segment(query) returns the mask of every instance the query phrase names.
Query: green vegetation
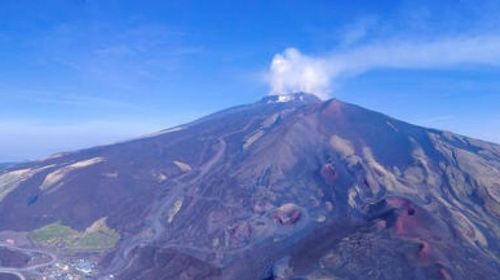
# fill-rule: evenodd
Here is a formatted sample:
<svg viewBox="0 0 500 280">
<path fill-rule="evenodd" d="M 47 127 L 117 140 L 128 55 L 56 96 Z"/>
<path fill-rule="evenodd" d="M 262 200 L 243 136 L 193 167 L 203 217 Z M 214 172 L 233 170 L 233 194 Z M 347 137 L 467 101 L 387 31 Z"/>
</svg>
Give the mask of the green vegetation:
<svg viewBox="0 0 500 280">
<path fill-rule="evenodd" d="M 83 233 L 81 235 L 79 239 L 73 245 L 74 249 L 81 250 L 103 250 L 113 248 L 120 238 L 119 233 L 112 229 L 107 226 L 105 217 L 98 220 Z"/>
<path fill-rule="evenodd" d="M 91 234 L 86 234 L 79 239 L 73 244 L 70 248 L 78 251 L 97 251 L 109 249 L 113 248 L 120 237 L 115 235 L 109 235 L 102 233 L 89 233 Z"/>
<path fill-rule="evenodd" d="M 47 245 L 51 246 L 58 245 L 62 245 L 66 246 L 70 244 L 77 238 L 79 233 L 67 226 L 62 225 L 58 222 L 50 224 L 43 227 L 32 232 L 31 237 L 32 241 L 40 245 Z"/>
<path fill-rule="evenodd" d="M 83 232 L 79 232 L 67 226 L 63 225 L 59 222 L 47 225 L 32 232 L 30 235 L 31 240 L 36 244 L 42 246 L 58 247 L 64 249 L 75 251 L 100 251 L 110 249 L 114 247 L 120 238 L 120 234 L 106 225 L 106 218 L 101 218 L 95 222 Z"/>
</svg>

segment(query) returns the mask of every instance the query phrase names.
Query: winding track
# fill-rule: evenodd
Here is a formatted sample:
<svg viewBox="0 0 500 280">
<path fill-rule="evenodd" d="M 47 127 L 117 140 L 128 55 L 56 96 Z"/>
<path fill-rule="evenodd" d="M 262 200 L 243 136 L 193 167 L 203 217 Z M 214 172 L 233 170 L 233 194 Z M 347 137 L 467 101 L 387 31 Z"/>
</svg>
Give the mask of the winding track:
<svg viewBox="0 0 500 280">
<path fill-rule="evenodd" d="M 20 280 L 27 280 L 20 272 L 13 270 L 5 268 L 0 268 L 0 273 L 9 274 L 17 276 Z"/>
<path fill-rule="evenodd" d="M 164 231 L 165 224 L 162 221 L 165 213 L 172 204 L 181 196 L 183 192 L 195 182 L 199 181 L 225 153 L 227 144 L 224 140 L 224 138 L 230 135 L 225 135 L 218 138 L 218 147 L 216 154 L 199 168 L 199 172 L 196 176 L 185 183 L 180 184 L 179 180 L 192 174 L 188 172 L 173 181 L 174 186 L 180 186 L 163 199 L 157 202 L 158 209 L 155 211 L 151 211 L 155 214 L 151 219 L 152 227 L 154 231 L 154 236 L 148 240 L 138 236 L 135 237 L 121 250 L 122 252 L 118 258 L 113 261 L 111 271 L 116 273 L 127 268 L 132 262 L 132 258 L 129 257 L 131 251 L 138 246 L 158 239 Z"/>
<path fill-rule="evenodd" d="M 40 250 L 23 248 L 18 247 L 3 243 L 0 243 L 0 247 L 3 247 L 12 250 L 21 252 L 31 256 L 35 254 L 40 254 L 45 255 L 50 257 L 50 261 L 41 264 L 37 264 L 24 267 L 21 268 L 5 267 L 0 266 L 0 273 L 11 274 L 17 276 L 21 280 L 27 280 L 21 272 L 27 272 L 42 268 L 48 266 L 53 265 L 58 259 L 56 255 L 52 253 Z"/>
<path fill-rule="evenodd" d="M 159 239 L 159 238 L 166 228 L 163 220 L 165 212 L 174 204 L 175 200 L 182 196 L 183 192 L 204 177 L 209 170 L 218 162 L 219 162 L 226 152 L 227 145 L 225 138 L 230 136 L 247 130 L 254 123 L 255 119 L 250 119 L 246 126 L 218 137 L 217 142 L 218 148 L 214 156 L 204 163 L 197 169 L 198 173 L 195 177 L 190 179 L 186 182 L 180 182 L 184 177 L 192 176 L 192 172 L 188 172 L 171 181 L 173 192 L 169 194 L 165 197 L 157 201 L 152 208 L 157 210 L 149 212 L 154 213 L 150 220 L 152 220 L 150 226 L 153 230 L 155 236 L 147 239 L 139 236 L 132 237 L 120 251 L 119 255 L 116 255 L 109 268 L 98 278 L 103 280 L 105 275 L 116 274 L 126 269 L 132 264 L 133 258 L 130 258 L 130 252 L 138 246 L 147 244 Z"/>
</svg>

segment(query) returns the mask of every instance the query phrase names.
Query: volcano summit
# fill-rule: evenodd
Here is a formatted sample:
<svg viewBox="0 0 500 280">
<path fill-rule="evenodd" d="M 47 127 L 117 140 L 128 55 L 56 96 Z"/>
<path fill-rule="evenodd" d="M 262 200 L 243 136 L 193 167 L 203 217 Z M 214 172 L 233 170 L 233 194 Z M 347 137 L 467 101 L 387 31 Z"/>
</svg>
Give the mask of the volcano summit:
<svg viewBox="0 0 500 280">
<path fill-rule="evenodd" d="M 9 267 L 0 259 L 0 272 L 22 273 L 28 280 L 44 273 L 56 273 L 58 263 L 78 268 L 75 258 L 92 264 L 84 274 L 91 279 L 453 279 L 496 279 L 500 273 L 500 146 L 447 132 L 415 126 L 363 108 L 336 100 L 321 101 L 312 95 L 300 93 L 287 96 L 269 96 L 256 103 L 228 109 L 187 124 L 132 141 L 55 155 L 47 159 L 0 169 L 0 241 L 9 239 L 11 245 L 0 243 L 4 248 L 44 260 L 35 265 L 28 261 L 24 268 Z"/>
</svg>

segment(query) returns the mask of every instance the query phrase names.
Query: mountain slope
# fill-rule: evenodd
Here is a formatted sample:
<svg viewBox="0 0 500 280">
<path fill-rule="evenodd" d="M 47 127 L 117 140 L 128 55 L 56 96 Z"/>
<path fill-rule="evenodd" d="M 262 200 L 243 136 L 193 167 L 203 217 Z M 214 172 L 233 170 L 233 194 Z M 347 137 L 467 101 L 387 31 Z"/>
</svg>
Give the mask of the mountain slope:
<svg viewBox="0 0 500 280">
<path fill-rule="evenodd" d="M 113 273 L 120 279 L 317 279 L 322 277 L 340 279 L 494 279 L 499 272 L 500 194 L 500 146 L 450 133 L 414 126 L 338 100 L 321 101 L 308 94 L 297 94 L 287 98 L 272 96 L 253 104 L 232 108 L 209 116 L 189 124 L 136 140 L 64 154 L 0 172 L 0 230 L 30 232 L 57 221 L 79 232 L 87 231 L 100 221 L 120 235 L 120 242 L 113 248 L 96 253 L 100 261 L 99 278 Z"/>
</svg>

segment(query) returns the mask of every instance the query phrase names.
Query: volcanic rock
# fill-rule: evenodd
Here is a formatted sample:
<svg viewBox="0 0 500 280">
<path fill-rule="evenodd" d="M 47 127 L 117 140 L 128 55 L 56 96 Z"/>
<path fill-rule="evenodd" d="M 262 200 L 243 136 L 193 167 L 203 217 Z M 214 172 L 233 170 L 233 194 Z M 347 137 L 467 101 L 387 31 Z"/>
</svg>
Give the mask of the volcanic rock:
<svg viewBox="0 0 500 280">
<path fill-rule="evenodd" d="M 112 273 L 119 280 L 152 279 L 270 279 L 275 276 L 296 279 L 497 279 L 500 271 L 500 145 L 447 132 L 415 126 L 363 108 L 334 99 L 322 101 L 311 95 L 302 93 L 288 96 L 269 96 L 256 103 L 230 108 L 187 124 L 134 140 L 61 154 L 42 160 L 4 167 L 0 171 L 0 231 L 33 232 L 50 224 L 59 223 L 81 233 L 99 219 L 106 217 L 106 225 L 121 237 L 115 247 L 99 252 L 87 252 L 99 262 L 97 279 L 104 279 Z M 58 252 L 66 256 L 74 254 L 61 248 Z"/>
<path fill-rule="evenodd" d="M 276 221 L 280 224 L 285 225 L 295 224 L 300 218 L 301 216 L 301 212 L 300 208 L 296 205 L 292 203 L 287 203 L 283 205 L 276 209 L 273 216 Z"/>
</svg>

